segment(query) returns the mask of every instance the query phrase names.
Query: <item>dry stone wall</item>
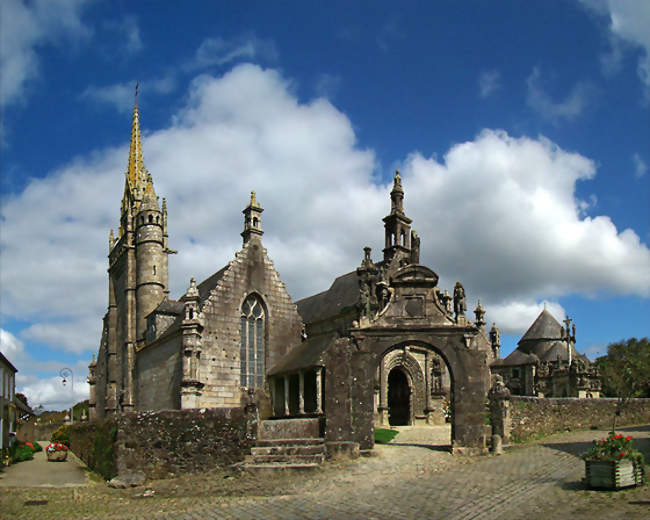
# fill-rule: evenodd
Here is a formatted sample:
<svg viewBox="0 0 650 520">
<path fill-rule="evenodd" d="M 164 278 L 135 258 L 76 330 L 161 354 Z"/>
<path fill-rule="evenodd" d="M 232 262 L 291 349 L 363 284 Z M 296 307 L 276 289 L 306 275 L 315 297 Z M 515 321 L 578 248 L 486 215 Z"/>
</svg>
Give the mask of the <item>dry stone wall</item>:
<svg viewBox="0 0 650 520">
<path fill-rule="evenodd" d="M 534 438 L 568 430 L 607 429 L 612 427 L 616 407 L 617 399 L 613 398 L 593 399 L 567 398 L 544 398 L 517 396 L 511 396 L 511 418 L 512 422 L 511 436 L 513 441 L 524 441 Z M 617 424 L 622 425 L 641 424 L 650 423 L 650 399 L 633 399 L 623 409 L 621 416 L 617 418 Z"/>
<path fill-rule="evenodd" d="M 257 410 L 254 405 L 243 408 L 231 408 L 175 410 L 152 412 L 135 412 L 123 414 L 103 422 L 82 424 L 71 427 L 71 450 L 92 469 L 108 479 L 117 475 L 121 479 L 124 475 L 141 474 L 148 478 L 163 478 L 187 472 L 197 472 L 228 465 L 244 460 L 257 436 Z"/>
</svg>

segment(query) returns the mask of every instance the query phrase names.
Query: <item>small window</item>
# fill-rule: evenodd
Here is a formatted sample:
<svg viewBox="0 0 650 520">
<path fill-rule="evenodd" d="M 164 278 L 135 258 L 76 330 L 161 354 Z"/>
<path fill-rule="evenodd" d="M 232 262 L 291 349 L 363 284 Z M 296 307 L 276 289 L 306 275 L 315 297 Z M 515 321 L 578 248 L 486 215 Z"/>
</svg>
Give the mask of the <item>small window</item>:
<svg viewBox="0 0 650 520">
<path fill-rule="evenodd" d="M 150 224 L 153 223 L 153 215 L 150 214 L 148 217 L 148 220 Z"/>
<path fill-rule="evenodd" d="M 258 223 L 259 221 L 257 217 L 254 217 L 253 220 L 253 225 L 256 229 L 258 227 Z"/>
<path fill-rule="evenodd" d="M 520 370 L 518 369 L 514 369 L 513 368 L 512 373 L 513 378 L 519 378 L 520 376 Z"/>
<path fill-rule="evenodd" d="M 155 275 L 156 275 L 156 268 L 155 264 L 152 268 L 152 274 Z"/>
</svg>

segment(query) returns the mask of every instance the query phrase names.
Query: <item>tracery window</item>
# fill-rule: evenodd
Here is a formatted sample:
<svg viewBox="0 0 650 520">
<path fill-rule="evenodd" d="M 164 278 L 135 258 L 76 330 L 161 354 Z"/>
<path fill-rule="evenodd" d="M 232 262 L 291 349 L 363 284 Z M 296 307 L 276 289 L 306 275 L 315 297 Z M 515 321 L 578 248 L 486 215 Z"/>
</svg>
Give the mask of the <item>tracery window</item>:
<svg viewBox="0 0 650 520">
<path fill-rule="evenodd" d="M 242 315 L 240 321 L 241 330 L 240 357 L 241 363 L 240 382 L 243 387 L 262 387 L 264 376 L 265 324 L 266 318 L 263 305 L 259 297 L 253 294 L 247 297 L 242 306 Z"/>
</svg>

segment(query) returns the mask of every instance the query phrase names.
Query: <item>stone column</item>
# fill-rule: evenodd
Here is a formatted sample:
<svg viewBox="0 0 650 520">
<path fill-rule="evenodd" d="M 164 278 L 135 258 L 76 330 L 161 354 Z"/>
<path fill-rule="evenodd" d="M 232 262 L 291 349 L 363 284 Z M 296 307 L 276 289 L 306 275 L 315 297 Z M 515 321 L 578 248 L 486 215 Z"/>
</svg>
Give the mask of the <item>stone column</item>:
<svg viewBox="0 0 650 520">
<path fill-rule="evenodd" d="M 510 395 L 510 391 L 504 384 L 503 379 L 500 375 L 496 375 L 494 379 L 494 383 L 488 394 L 490 413 L 490 420 L 492 427 L 492 435 L 498 435 L 504 443 L 510 442 L 511 424 Z"/>
<path fill-rule="evenodd" d="M 301 416 L 305 413 L 304 406 L 304 373 L 301 369 L 299 372 L 299 383 L 298 400 L 298 404 L 299 408 L 298 412 Z"/>
<path fill-rule="evenodd" d="M 289 401 L 289 376 L 285 375 L 283 379 L 284 383 L 284 410 L 285 416 L 289 416 L 290 414 Z"/>
<path fill-rule="evenodd" d="M 432 396 L 431 398 L 432 389 L 431 358 L 431 352 L 426 350 L 425 357 L 425 388 L 426 396 L 425 405 L 426 409 L 425 410 L 426 420 L 427 424 L 434 424 Z"/>
<path fill-rule="evenodd" d="M 378 419 L 380 425 L 388 425 L 388 415 L 387 392 L 387 377 L 385 363 L 385 358 L 383 358 L 380 363 L 380 395 L 378 411 Z"/>
<path fill-rule="evenodd" d="M 323 414 L 322 403 L 322 390 L 323 386 L 322 375 L 323 367 L 317 367 L 316 370 L 316 414 Z"/>
</svg>

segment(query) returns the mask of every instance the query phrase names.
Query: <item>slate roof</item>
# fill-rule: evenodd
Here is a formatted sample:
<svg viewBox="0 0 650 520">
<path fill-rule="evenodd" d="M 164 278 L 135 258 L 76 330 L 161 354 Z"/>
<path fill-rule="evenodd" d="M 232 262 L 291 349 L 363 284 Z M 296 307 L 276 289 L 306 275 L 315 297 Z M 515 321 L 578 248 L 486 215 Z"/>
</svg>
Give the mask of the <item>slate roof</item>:
<svg viewBox="0 0 650 520">
<path fill-rule="evenodd" d="M 171 315 L 178 315 L 182 313 L 184 308 L 183 302 L 172 300 L 163 300 L 151 313 L 161 313 Z"/>
<path fill-rule="evenodd" d="M 359 300 L 359 286 L 357 272 L 353 271 L 336 278 L 328 290 L 303 299 L 296 302 L 299 313 L 303 320 L 306 324 L 313 323 L 334 317 L 346 309 L 356 305 Z"/>
<path fill-rule="evenodd" d="M 301 369 L 307 369 L 320 366 L 324 366 L 323 356 L 327 349 L 333 342 L 335 338 L 334 335 L 325 334 L 309 338 L 304 341 L 297 347 L 288 352 L 269 372 L 270 375 L 279 375 L 285 373 L 294 372 Z"/>
<path fill-rule="evenodd" d="M 230 262 L 213 274 L 207 278 L 202 282 L 198 286 L 199 296 L 201 301 L 205 301 L 209 296 L 211 290 L 215 288 L 217 284 L 223 277 L 230 265 Z"/>
<path fill-rule="evenodd" d="M 494 366 L 515 366 L 532 364 L 536 364 L 539 360 L 537 356 L 533 354 L 527 354 L 519 349 L 515 349 L 512 353 L 505 358 L 504 359 L 500 359 L 491 364 Z"/>
<path fill-rule="evenodd" d="M 562 326 L 545 308 L 522 337 L 519 342 L 520 343 L 531 340 L 550 339 L 562 339 Z"/>
</svg>

